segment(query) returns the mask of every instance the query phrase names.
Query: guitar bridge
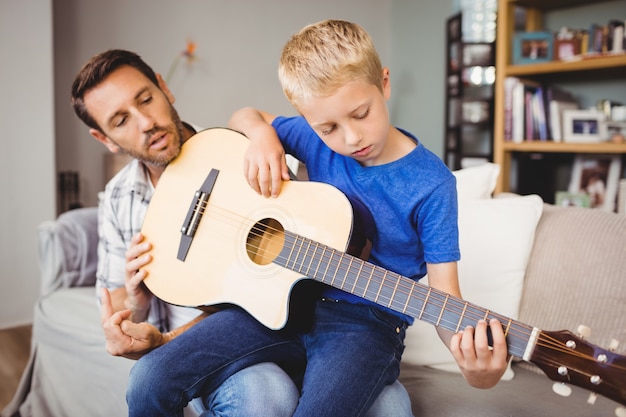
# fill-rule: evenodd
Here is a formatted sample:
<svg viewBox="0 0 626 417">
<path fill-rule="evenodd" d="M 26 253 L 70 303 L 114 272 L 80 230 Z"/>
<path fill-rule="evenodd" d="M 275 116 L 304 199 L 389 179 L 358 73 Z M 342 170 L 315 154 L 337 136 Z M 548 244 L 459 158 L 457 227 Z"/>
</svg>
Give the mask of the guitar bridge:
<svg viewBox="0 0 626 417">
<path fill-rule="evenodd" d="M 203 215 L 211 193 L 215 184 L 219 171 L 215 169 L 211 169 L 200 189 L 196 191 L 190 205 L 183 224 L 180 231 L 181 235 L 177 256 L 180 261 L 185 261 L 187 255 L 198 227 Z"/>
</svg>

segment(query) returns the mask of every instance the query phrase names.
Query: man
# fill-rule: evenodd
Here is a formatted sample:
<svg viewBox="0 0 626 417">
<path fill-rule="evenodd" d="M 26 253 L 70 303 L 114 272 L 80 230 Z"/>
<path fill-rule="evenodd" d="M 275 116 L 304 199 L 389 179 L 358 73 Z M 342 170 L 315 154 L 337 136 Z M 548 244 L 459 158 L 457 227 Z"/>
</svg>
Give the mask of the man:
<svg viewBox="0 0 626 417">
<path fill-rule="evenodd" d="M 181 121 L 173 106 L 174 97 L 161 77 L 157 74 L 136 54 L 121 50 L 110 50 L 97 55 L 87 62 L 76 77 L 72 87 L 72 104 L 77 115 L 89 128 L 89 133 L 113 152 L 124 152 L 136 158 L 112 179 L 107 186 L 100 204 L 99 217 L 100 242 L 99 247 L 98 285 L 102 299 L 102 323 L 107 341 L 107 350 L 110 354 L 136 359 L 170 341 L 210 314 L 221 314 L 216 312 L 177 307 L 163 303 L 151 294 L 142 283 L 146 275 L 142 267 L 150 262 L 150 245 L 139 232 L 155 186 L 167 165 L 178 155 L 183 143 L 197 131 L 194 127 Z M 298 402 L 299 393 L 291 378 L 274 363 L 262 363 L 241 370 L 222 383 L 218 389 L 204 393 L 201 397 L 214 415 L 233 416 L 291 416 Z M 408 402 L 405 390 L 398 384 L 389 388 L 370 411 L 371 415 L 392 416 L 385 403 L 397 409 L 397 403 Z"/>
</svg>

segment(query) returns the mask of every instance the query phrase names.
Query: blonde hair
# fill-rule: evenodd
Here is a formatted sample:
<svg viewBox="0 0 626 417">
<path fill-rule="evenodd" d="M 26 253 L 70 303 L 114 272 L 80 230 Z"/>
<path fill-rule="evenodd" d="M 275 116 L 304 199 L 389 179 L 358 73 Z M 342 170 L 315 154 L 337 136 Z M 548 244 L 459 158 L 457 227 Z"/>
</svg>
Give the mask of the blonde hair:
<svg viewBox="0 0 626 417">
<path fill-rule="evenodd" d="M 332 94 L 347 83 L 358 80 L 363 80 L 377 87 L 382 91 L 382 65 L 371 38 L 361 26 L 350 22 L 339 20 L 326 20 L 305 27 L 288 41 L 283 49 L 279 64 L 279 79 L 286 97 L 297 109 L 299 104 L 311 97 L 324 97 Z"/>
</svg>

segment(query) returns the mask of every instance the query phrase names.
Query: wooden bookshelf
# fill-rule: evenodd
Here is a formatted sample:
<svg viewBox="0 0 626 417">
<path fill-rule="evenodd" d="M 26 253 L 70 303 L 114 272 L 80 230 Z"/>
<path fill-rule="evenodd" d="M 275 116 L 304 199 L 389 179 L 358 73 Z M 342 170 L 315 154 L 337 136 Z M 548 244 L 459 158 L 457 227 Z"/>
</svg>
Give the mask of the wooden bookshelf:
<svg viewBox="0 0 626 417">
<path fill-rule="evenodd" d="M 544 141 L 526 141 L 522 143 L 513 143 L 504 139 L 505 102 L 504 81 L 509 76 L 528 78 L 544 83 L 567 80 L 599 80 L 608 78 L 626 82 L 626 54 L 609 54 L 583 57 L 567 61 L 555 61 L 544 63 L 521 65 L 512 65 L 511 55 L 514 32 L 515 7 L 524 7 L 526 12 L 526 31 L 543 30 L 543 14 L 548 11 L 602 2 L 597 0 L 499 0 L 498 6 L 496 61 L 495 106 L 494 113 L 494 162 L 500 165 L 502 173 L 497 183 L 496 192 L 511 191 L 511 173 L 514 155 L 521 153 L 558 154 L 575 154 L 580 153 L 603 154 L 626 154 L 626 143 L 616 144 L 607 142 L 597 143 L 571 143 Z"/>
</svg>

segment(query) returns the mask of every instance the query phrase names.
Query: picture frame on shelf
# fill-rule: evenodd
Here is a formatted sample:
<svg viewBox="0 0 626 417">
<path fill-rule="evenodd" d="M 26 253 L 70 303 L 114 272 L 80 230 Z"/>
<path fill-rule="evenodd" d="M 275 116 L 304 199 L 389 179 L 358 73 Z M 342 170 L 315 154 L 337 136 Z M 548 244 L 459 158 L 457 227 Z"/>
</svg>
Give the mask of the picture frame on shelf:
<svg viewBox="0 0 626 417">
<path fill-rule="evenodd" d="M 513 64 L 517 65 L 543 63 L 553 61 L 553 56 L 554 34 L 550 31 L 536 31 L 534 32 L 525 32 L 517 33 L 513 39 Z"/>
<path fill-rule="evenodd" d="M 596 208 L 611 212 L 615 211 L 616 200 L 621 171 L 621 157 L 618 155 L 580 155 L 575 158 L 572 170 L 570 183 L 568 191 L 573 194 L 583 193 L 589 195 L 589 208 Z"/>
<path fill-rule="evenodd" d="M 562 123 L 563 127 L 562 132 L 562 137 L 564 142 L 577 143 L 597 143 L 606 139 L 606 133 L 605 116 L 602 112 L 595 110 L 563 109 Z"/>
<path fill-rule="evenodd" d="M 554 60 L 570 60 L 572 59 L 581 53 L 581 40 L 576 37 L 569 39 L 555 39 L 554 52 Z"/>
<path fill-rule="evenodd" d="M 482 67 L 495 65 L 495 49 L 493 43 L 465 43 L 463 47 L 463 66 L 467 67 L 476 66 Z"/>
<path fill-rule="evenodd" d="M 566 191 L 557 191 L 555 198 L 555 205 L 560 206 L 571 207 L 575 207 L 590 208 L 590 198 L 589 194 L 585 193 L 573 193 Z"/>
</svg>

